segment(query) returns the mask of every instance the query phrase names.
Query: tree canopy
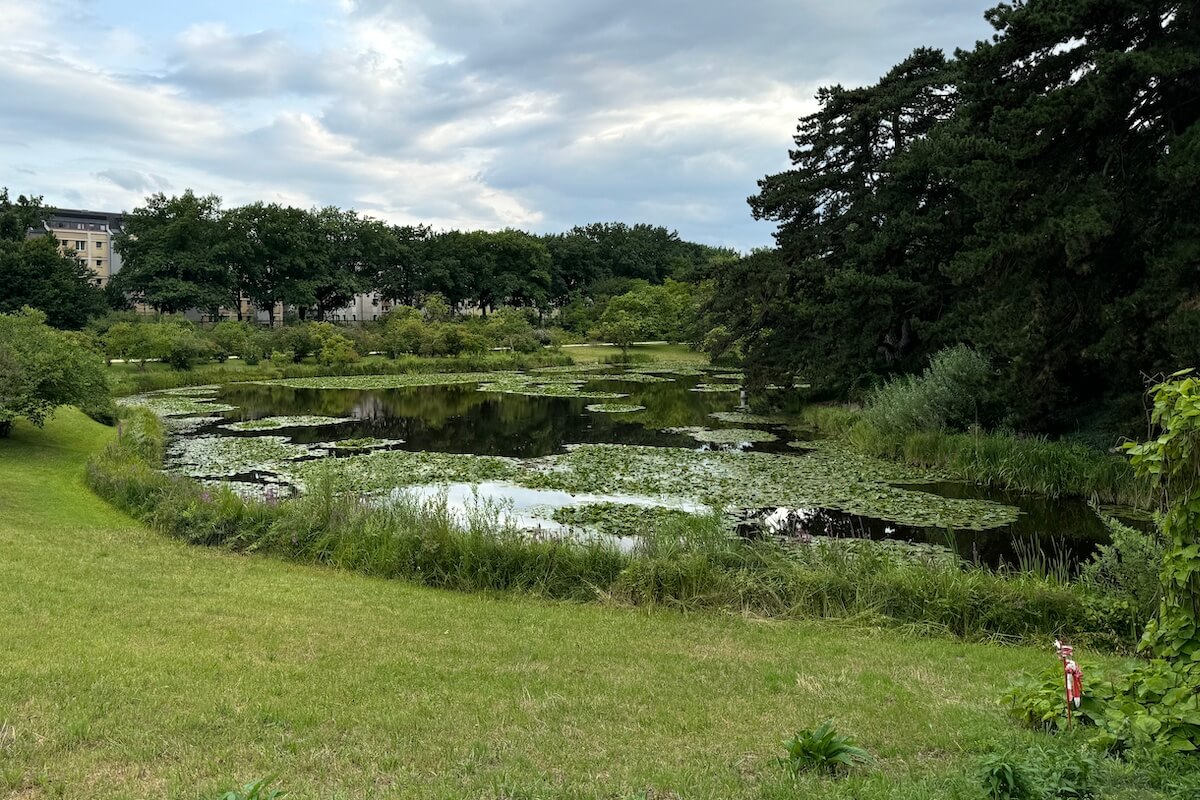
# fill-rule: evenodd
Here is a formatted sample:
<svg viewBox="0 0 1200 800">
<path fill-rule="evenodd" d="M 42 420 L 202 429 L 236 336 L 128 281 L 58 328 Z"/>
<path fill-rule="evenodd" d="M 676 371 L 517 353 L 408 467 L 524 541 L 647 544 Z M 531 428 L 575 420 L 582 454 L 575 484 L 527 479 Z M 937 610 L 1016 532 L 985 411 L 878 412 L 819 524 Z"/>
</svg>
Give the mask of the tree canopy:
<svg viewBox="0 0 1200 800">
<path fill-rule="evenodd" d="M 899 371 L 914 371 L 942 347 L 965 342 L 990 353 L 1004 378 L 1015 423 L 1045 429 L 1065 427 L 1091 403 L 1140 393 L 1141 376 L 1194 363 L 1200 353 L 1200 297 L 1197 293 L 1200 233 L 1200 8 L 1181 2 L 1062 0 L 1003 3 L 986 13 L 996 35 L 948 58 L 936 50 L 918 49 L 871 87 L 821 89 L 818 110 L 799 121 L 790 171 L 765 177 L 750 202 L 755 217 L 777 222 L 777 247 L 714 270 L 716 318 L 745 349 L 753 382 L 783 382 L 797 376 L 830 394 L 843 394 Z"/>
<path fill-rule="evenodd" d="M 43 206 L 39 197 L 19 196 L 15 202 L 10 199 L 7 189 L 0 189 L 0 313 L 13 313 L 27 306 L 41 310 L 56 328 L 81 329 L 91 317 L 104 313 L 108 307 L 103 291 L 93 284 L 93 273 L 77 259 L 59 251 L 57 242 L 53 237 L 42 235 L 29 236 L 31 232 L 39 234 L 50 210 Z"/>
</svg>

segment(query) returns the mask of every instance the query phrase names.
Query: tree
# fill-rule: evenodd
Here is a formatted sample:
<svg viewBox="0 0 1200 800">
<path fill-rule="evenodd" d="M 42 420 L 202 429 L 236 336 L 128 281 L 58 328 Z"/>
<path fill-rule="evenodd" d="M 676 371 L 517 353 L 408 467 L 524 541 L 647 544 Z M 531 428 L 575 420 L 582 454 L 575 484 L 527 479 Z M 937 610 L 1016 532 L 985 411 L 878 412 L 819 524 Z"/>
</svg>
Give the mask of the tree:
<svg viewBox="0 0 1200 800">
<path fill-rule="evenodd" d="M 629 347 L 638 339 L 641 332 L 641 328 L 633 316 L 624 311 L 618 310 L 611 314 L 606 314 L 601 324 L 600 333 L 601 337 L 621 348 L 623 354 L 627 356 Z"/>
<path fill-rule="evenodd" d="M 383 297 L 408 305 L 414 305 L 418 294 L 424 285 L 426 266 L 429 250 L 428 245 L 431 235 L 431 229 L 422 225 L 412 226 L 392 226 L 384 242 L 385 250 L 379 275 L 376 280 L 376 286 Z"/>
<path fill-rule="evenodd" d="M 1195 4 L 1074 0 L 1032 0 L 1001 4 L 987 13 L 996 35 L 947 61 L 940 52 L 920 48 L 871 87 L 821 89 L 818 111 L 800 120 L 790 171 L 764 178 L 750 201 L 755 216 L 777 222 L 777 251 L 712 265 L 714 323 L 744 345 L 750 383 L 785 382 L 799 376 L 831 395 L 874 384 L 893 373 L 914 371 L 933 352 L 962 342 L 987 350 L 1002 373 L 1011 423 L 1047 430 L 1070 428 L 1089 406 L 1122 395 L 1136 402 L 1140 374 L 1172 370 L 1200 353 L 1189 333 L 1200 330 L 1196 269 L 1200 262 L 1200 125 L 1200 11 Z"/>
<path fill-rule="evenodd" d="M 46 325 L 46 315 L 37 309 L 27 308 L 13 314 L 0 314 L 0 438 L 8 435 L 15 419 L 23 417 L 39 427 L 62 405 L 74 405 L 86 408 L 97 408 L 110 403 L 107 379 L 102 358 L 87 346 L 86 339 L 80 334 L 58 331 Z"/>
<path fill-rule="evenodd" d="M 235 282 L 238 295 L 245 295 L 260 309 L 266 309 L 272 328 L 275 323 L 275 306 L 281 302 L 307 308 L 316 301 L 308 279 L 315 267 L 308 213 L 301 209 L 256 203 L 227 211 L 222 217 L 222 237 L 218 254 Z M 238 302 L 240 320 L 242 307 Z"/>
<path fill-rule="evenodd" d="M 223 234 L 220 215 L 220 199 L 215 196 L 198 197 L 189 189 L 182 195 L 168 198 L 161 193 L 148 197 L 145 204 L 126 216 L 122 232 L 115 237 L 114 245 L 123 260 L 122 270 L 112 280 L 123 291 L 132 293 L 161 313 L 176 313 L 195 308 L 203 309 L 216 318 L 219 308 L 236 302 L 236 289 L 227 260 L 221 252 Z"/>
<path fill-rule="evenodd" d="M 104 291 L 93 284 L 94 274 L 78 260 L 61 254 L 53 237 L 41 236 L 26 240 L 23 235 L 20 241 L 0 239 L 0 313 L 13 313 L 26 305 L 46 312 L 48 323 L 58 328 L 80 329 L 91 319 L 109 311 Z"/>
<path fill-rule="evenodd" d="M 25 239 L 29 231 L 42 229 L 44 221 L 51 210 L 42 205 L 42 197 L 19 195 L 15 202 L 10 199 L 7 187 L 0 187 L 0 240 L 13 241 L 21 241 Z"/>
</svg>

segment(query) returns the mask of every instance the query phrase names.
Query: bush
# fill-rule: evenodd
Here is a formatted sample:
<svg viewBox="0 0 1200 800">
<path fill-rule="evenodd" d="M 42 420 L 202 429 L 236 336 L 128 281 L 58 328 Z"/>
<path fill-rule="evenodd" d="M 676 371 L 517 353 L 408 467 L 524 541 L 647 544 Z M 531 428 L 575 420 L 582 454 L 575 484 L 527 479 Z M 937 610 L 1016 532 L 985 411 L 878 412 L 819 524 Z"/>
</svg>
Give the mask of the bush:
<svg viewBox="0 0 1200 800">
<path fill-rule="evenodd" d="M 1137 636 L 1157 608 L 1161 597 L 1159 572 L 1165 549 L 1163 540 L 1156 527 L 1153 532 L 1145 532 L 1131 528 L 1106 515 L 1103 520 L 1111 535 L 1110 543 L 1097 546 L 1097 551 L 1082 568 L 1079 580 L 1088 593 L 1087 605 L 1096 617 L 1114 620 L 1124 615 L 1129 621 L 1131 636 Z"/>
<path fill-rule="evenodd" d="M 1096 796 L 1096 783 L 1097 759 L 1085 750 L 1066 748 L 1034 749 L 1022 755 L 1011 752 L 991 753 L 980 760 L 979 769 L 981 783 L 987 797 L 993 800 L 1054 800 L 1060 798 L 1090 798 Z"/>
<path fill-rule="evenodd" d="M 0 437 L 7 436 L 15 419 L 23 417 L 39 427 L 62 405 L 76 405 L 97 413 L 107 413 L 112 405 L 103 359 L 89 345 L 90 339 L 82 334 L 59 331 L 48 326 L 43 312 L 27 307 L 14 314 L 0 314 Z"/>
<path fill-rule="evenodd" d="M 963 344 L 940 351 L 932 358 L 929 367 L 919 376 L 907 376 L 896 379 L 871 394 L 864 410 L 864 421 L 886 436 L 898 437 L 919 431 L 962 431 L 985 420 L 991 411 L 990 389 L 993 379 L 993 371 L 987 357 Z"/>
<path fill-rule="evenodd" d="M 283 367 L 296 362 L 295 354 L 291 351 L 280 351 L 276 350 L 271 352 L 270 359 L 272 365 L 279 367 Z"/>
<path fill-rule="evenodd" d="M 196 362 L 213 357 L 214 345 L 189 324 L 161 324 L 158 334 L 161 339 L 161 358 L 173 368 L 181 370 L 190 370 Z"/>
</svg>

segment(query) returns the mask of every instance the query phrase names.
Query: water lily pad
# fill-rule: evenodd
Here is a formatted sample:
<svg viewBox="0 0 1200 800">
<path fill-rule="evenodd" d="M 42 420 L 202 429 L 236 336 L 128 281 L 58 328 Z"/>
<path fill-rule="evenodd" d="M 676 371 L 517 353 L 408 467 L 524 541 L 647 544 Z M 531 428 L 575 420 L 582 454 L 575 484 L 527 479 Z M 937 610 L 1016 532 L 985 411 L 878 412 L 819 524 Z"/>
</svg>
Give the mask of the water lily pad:
<svg viewBox="0 0 1200 800">
<path fill-rule="evenodd" d="M 234 437 L 229 436 L 192 436 L 174 438 L 167 444 L 166 463 L 171 471 L 191 476 L 212 477 L 232 476 L 255 472 L 278 472 L 285 463 L 298 459 L 325 454 L 325 450 L 317 446 L 291 443 L 287 437 L 275 436 Z"/>
<path fill-rule="evenodd" d="M 766 431 L 745 428 L 727 429 L 713 429 L 689 426 L 685 427 L 666 428 L 666 432 L 687 435 L 700 442 L 716 444 L 736 444 L 769 442 L 776 441 L 778 437 L 774 434 Z"/>
<path fill-rule="evenodd" d="M 719 411 L 710 413 L 708 416 L 719 421 L 728 423 L 752 425 L 778 425 L 786 423 L 786 419 L 782 417 L 755 414 L 741 411 Z"/>
<path fill-rule="evenodd" d="M 292 416 L 276 416 L 236 422 L 220 426 L 226 429 L 237 431 L 264 431 L 284 428 L 309 427 L 355 422 L 354 418 L 340 417 L 331 417 L 311 415 L 296 415 Z"/>
<path fill-rule="evenodd" d="M 588 404 L 585 409 L 592 412 L 605 413 L 629 413 L 644 410 L 646 406 L 632 404 L 610 403 Z"/>
</svg>

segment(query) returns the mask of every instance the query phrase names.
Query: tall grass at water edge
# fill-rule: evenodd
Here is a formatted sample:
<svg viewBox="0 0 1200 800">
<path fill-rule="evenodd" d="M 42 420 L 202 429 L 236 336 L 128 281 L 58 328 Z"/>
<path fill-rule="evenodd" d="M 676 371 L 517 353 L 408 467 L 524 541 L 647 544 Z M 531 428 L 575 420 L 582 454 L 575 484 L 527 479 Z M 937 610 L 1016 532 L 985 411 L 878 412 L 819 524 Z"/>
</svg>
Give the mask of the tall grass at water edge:
<svg viewBox="0 0 1200 800">
<path fill-rule="evenodd" d="M 876 457 L 898 460 L 944 474 L 947 478 L 1051 497 L 1073 496 L 1100 503 L 1145 508 L 1153 507 L 1154 497 L 1151 487 L 1136 477 L 1126 458 L 1083 444 L 1002 432 L 925 430 L 902 433 L 887 433 L 866 420 L 858 408 L 838 405 L 810 405 L 801 410 L 800 421 L 829 435 L 844 439 L 857 450 Z"/>
<path fill-rule="evenodd" d="M 1129 643 L 1130 620 L 1095 618 L 1073 584 L 1027 574 L 1001 575 L 941 557 L 918 557 L 871 546 L 869 542 L 832 540 L 794 549 L 771 541 L 749 542 L 727 536 L 718 517 L 683 517 L 647 533 L 637 552 L 622 552 L 603 540 L 571 541 L 517 531 L 485 506 L 463 520 L 448 511 L 444 500 L 424 501 L 399 493 L 393 503 L 336 492 L 330 479 L 315 481 L 304 496 L 278 501 L 246 500 L 224 487 L 208 486 L 160 471 L 163 431 L 159 421 L 143 409 L 127 409 L 118 440 L 88 463 L 87 482 L 99 495 L 165 533 L 192 543 L 263 554 L 457 590 L 514 591 L 573 601 L 596 600 L 642 606 L 664 606 L 685 610 L 718 610 L 784 618 L 856 618 L 967 637 L 1011 640 L 1068 633 L 1078 639 L 1087 634 L 1116 648 Z"/>
</svg>

